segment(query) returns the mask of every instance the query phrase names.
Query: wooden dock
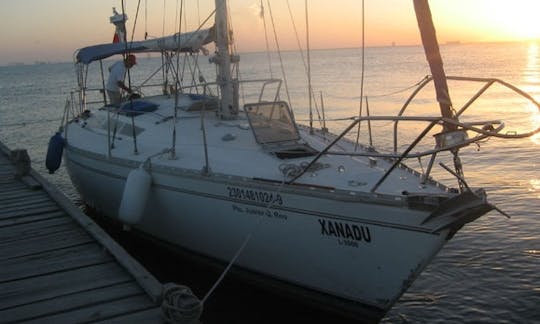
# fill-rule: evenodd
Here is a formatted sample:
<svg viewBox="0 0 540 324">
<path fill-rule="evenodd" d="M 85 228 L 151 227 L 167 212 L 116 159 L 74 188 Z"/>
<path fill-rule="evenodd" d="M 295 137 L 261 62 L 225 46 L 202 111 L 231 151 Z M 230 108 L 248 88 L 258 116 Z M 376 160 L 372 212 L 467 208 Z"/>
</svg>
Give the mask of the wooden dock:
<svg viewBox="0 0 540 324">
<path fill-rule="evenodd" d="M 66 197 L 40 175 L 24 163 L 24 155 L 22 165 L 13 163 L 13 155 L 22 151 L 11 151 L 0 142 L 0 323 L 16 322 L 63 323 L 106 322 L 111 323 L 161 323 L 165 321 L 160 306 L 163 285 L 159 282 Z"/>
</svg>

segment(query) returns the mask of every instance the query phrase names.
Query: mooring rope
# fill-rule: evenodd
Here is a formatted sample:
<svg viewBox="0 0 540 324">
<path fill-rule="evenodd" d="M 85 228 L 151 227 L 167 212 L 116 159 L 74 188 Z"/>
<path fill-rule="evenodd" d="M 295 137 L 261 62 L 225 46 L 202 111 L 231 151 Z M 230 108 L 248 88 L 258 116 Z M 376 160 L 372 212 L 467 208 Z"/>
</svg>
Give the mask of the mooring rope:
<svg viewBox="0 0 540 324">
<path fill-rule="evenodd" d="M 262 222 L 262 220 L 266 218 L 266 213 L 262 213 L 259 217 L 249 233 L 247 234 L 242 243 L 222 273 L 201 301 L 203 305 L 222 281 L 243 251 Z M 283 179 L 278 188 L 274 192 L 276 195 L 280 193 L 283 187 L 287 180 L 291 176 L 288 174 L 284 174 Z M 272 206 L 274 205 L 275 201 L 270 201 L 264 208 L 269 211 Z"/>
</svg>

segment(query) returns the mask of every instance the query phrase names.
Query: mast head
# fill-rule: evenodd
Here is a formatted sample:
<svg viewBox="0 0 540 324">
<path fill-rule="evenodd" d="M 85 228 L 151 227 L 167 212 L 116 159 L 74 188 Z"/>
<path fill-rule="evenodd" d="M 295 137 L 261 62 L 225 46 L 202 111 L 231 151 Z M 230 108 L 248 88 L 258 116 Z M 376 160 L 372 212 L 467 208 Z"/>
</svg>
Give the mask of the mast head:
<svg viewBox="0 0 540 324">
<path fill-rule="evenodd" d="M 126 24 L 124 23 L 128 20 L 128 16 L 125 14 L 119 14 L 116 9 L 117 8 L 113 7 L 113 16 L 110 17 L 110 23 L 115 24 L 113 25 L 118 26 L 118 24 Z"/>
<path fill-rule="evenodd" d="M 123 42 L 125 41 L 126 31 L 125 24 L 128 18 L 126 14 L 120 14 L 117 12 L 115 7 L 113 7 L 113 16 L 110 17 L 110 23 L 114 24 L 115 26 L 115 33 L 113 39 L 113 43 Z"/>
</svg>

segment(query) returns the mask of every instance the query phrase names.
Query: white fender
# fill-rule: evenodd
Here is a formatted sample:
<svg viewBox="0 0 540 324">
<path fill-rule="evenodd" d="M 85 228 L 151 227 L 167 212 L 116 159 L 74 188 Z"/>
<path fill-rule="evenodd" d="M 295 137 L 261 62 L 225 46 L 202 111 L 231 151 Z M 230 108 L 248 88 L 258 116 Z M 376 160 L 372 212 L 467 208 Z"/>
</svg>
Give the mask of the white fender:
<svg viewBox="0 0 540 324">
<path fill-rule="evenodd" d="M 119 209 L 118 216 L 121 221 L 127 224 L 137 224 L 142 218 L 149 193 L 151 184 L 151 175 L 141 166 L 137 169 L 135 169 L 130 172 L 126 180 L 122 198 Z"/>
</svg>

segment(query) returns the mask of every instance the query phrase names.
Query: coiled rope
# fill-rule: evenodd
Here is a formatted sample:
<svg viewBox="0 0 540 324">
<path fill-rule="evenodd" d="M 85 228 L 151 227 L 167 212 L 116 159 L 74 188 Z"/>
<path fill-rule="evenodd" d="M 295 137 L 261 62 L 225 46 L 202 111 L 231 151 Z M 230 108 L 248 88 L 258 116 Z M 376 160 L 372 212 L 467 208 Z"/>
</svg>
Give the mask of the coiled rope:
<svg viewBox="0 0 540 324">
<path fill-rule="evenodd" d="M 193 323 L 199 320 L 203 310 L 203 305 L 200 301 L 194 294 L 189 287 L 183 285 L 179 285 L 171 283 L 164 284 L 164 289 L 162 295 L 163 298 L 161 306 L 162 313 L 167 323 Z"/>
<path fill-rule="evenodd" d="M 285 178 L 293 178 L 297 177 L 305 172 L 313 172 L 330 167 L 331 165 L 318 162 L 313 163 L 310 167 L 309 162 L 305 161 L 299 164 L 289 163 L 284 163 L 279 166 L 279 169 L 282 173 Z"/>
</svg>

